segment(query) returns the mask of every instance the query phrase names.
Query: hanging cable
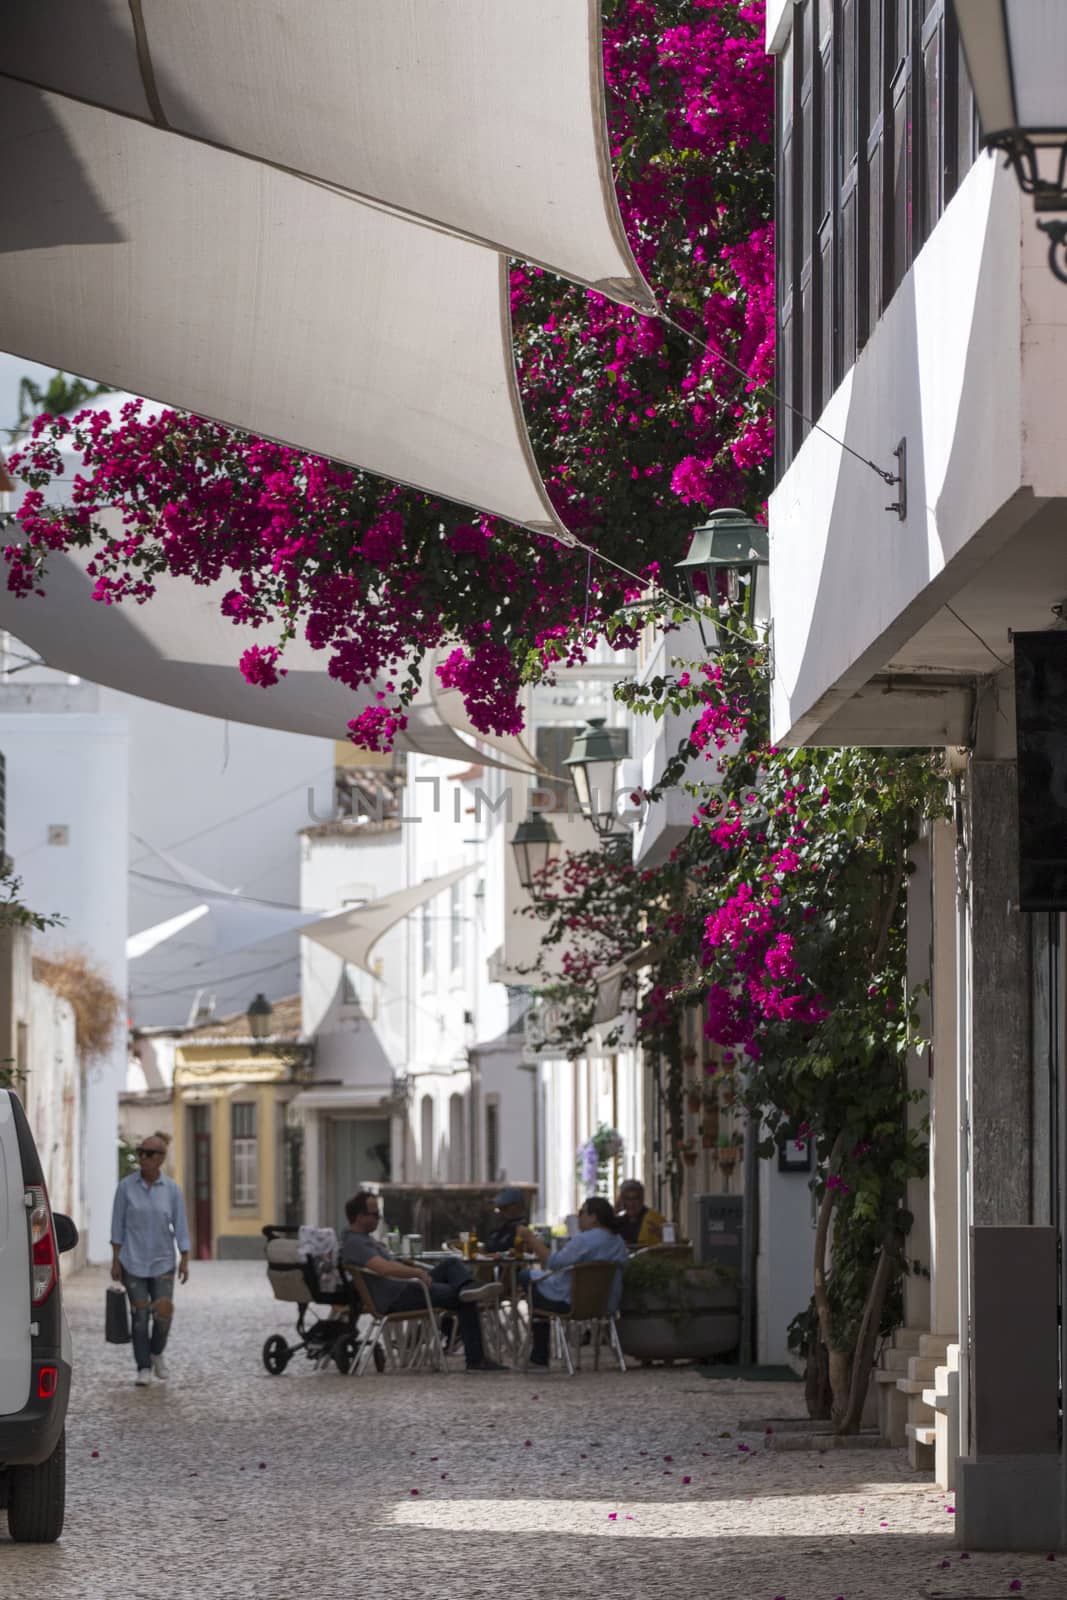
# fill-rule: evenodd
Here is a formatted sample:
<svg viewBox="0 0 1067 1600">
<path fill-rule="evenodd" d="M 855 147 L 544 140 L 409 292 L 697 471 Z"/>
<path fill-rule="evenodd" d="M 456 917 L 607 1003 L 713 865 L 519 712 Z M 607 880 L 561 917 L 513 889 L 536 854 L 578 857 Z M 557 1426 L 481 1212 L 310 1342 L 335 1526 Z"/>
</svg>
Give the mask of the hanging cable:
<svg viewBox="0 0 1067 1600">
<path fill-rule="evenodd" d="M 750 374 L 719 349 L 712 346 L 694 334 L 661 309 L 658 313 L 659 319 L 680 333 L 691 342 L 714 358 L 721 361 L 738 375 L 751 383 L 753 393 L 765 394 L 774 404 L 783 406 L 802 419 L 808 426 L 822 434 L 841 449 L 849 454 L 873 471 L 889 487 L 897 485 L 898 476 L 883 468 L 836 436 L 800 408 L 782 397 L 767 384 L 752 382 Z"/>
</svg>

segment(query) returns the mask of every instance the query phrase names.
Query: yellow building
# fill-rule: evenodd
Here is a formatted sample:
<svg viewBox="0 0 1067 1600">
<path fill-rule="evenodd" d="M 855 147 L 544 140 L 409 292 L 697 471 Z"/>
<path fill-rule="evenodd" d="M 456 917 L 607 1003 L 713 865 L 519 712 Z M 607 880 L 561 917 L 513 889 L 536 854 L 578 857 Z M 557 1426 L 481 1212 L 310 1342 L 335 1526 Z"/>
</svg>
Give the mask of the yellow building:
<svg viewBox="0 0 1067 1600">
<path fill-rule="evenodd" d="M 255 1039 L 246 1013 L 202 1025 L 184 1034 L 176 1046 L 174 1078 L 174 1142 L 168 1166 L 184 1187 L 194 1258 L 258 1257 L 263 1247 L 261 1230 L 265 1224 L 299 1220 L 301 1155 L 298 1129 L 287 1127 L 286 1108 L 311 1073 L 311 1045 L 300 1041 L 300 1000 L 295 997 L 277 1002 L 270 1013 L 268 1037 Z"/>
</svg>

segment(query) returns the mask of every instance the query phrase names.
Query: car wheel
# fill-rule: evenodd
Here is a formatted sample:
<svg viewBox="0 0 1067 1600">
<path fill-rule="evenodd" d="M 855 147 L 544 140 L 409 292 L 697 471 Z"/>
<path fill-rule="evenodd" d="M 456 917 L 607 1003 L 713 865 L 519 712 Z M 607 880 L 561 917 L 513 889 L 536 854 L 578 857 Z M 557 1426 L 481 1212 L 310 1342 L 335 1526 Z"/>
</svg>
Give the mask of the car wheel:
<svg viewBox="0 0 1067 1600">
<path fill-rule="evenodd" d="M 65 1511 L 65 1432 L 61 1434 L 53 1452 L 44 1462 L 33 1466 L 18 1466 L 11 1469 L 8 1493 L 8 1529 L 13 1541 L 31 1543 L 51 1543 L 59 1538 L 63 1530 Z"/>
<path fill-rule="evenodd" d="M 284 1372 L 290 1359 L 290 1350 L 284 1337 L 277 1334 L 267 1339 L 262 1350 L 262 1359 L 267 1372 L 273 1375 L 279 1375 Z"/>
</svg>

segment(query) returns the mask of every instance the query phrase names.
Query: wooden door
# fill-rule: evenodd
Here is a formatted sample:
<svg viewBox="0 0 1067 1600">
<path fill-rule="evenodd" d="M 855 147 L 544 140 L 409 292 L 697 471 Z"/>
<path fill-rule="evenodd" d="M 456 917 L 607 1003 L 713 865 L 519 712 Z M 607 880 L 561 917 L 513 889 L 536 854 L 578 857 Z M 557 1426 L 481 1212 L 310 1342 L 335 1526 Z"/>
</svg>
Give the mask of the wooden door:
<svg viewBox="0 0 1067 1600">
<path fill-rule="evenodd" d="M 192 1150 L 193 1156 L 193 1242 L 196 1259 L 205 1260 L 212 1258 L 213 1232 L 211 1106 L 206 1104 L 191 1107 Z"/>
</svg>

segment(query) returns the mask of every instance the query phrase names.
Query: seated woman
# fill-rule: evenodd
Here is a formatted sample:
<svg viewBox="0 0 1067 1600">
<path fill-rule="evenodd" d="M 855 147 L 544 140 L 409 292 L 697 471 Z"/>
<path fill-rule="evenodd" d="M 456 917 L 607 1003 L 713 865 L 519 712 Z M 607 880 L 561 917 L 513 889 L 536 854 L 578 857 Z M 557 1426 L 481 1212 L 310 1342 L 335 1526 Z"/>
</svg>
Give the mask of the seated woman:
<svg viewBox="0 0 1067 1600">
<path fill-rule="evenodd" d="M 551 1275 L 541 1278 L 531 1275 L 530 1284 L 532 1309 L 567 1313 L 569 1309 L 572 1290 L 572 1269 L 576 1264 L 592 1261 L 615 1261 L 619 1266 L 609 1303 L 610 1312 L 617 1311 L 620 1302 L 622 1269 L 628 1261 L 628 1250 L 616 1231 L 616 1220 L 609 1201 L 601 1197 L 589 1197 L 579 1212 L 579 1233 L 552 1252 L 529 1227 L 519 1226 L 516 1235 L 535 1255 L 540 1265 Z M 544 1319 L 533 1322 L 531 1364 L 544 1367 L 549 1365 L 549 1322 Z"/>
<path fill-rule="evenodd" d="M 662 1214 L 646 1206 L 643 1185 L 635 1178 L 621 1184 L 617 1200 L 618 1211 L 617 1226 L 619 1235 L 630 1249 L 644 1248 L 662 1243 L 665 1220 Z"/>
</svg>

